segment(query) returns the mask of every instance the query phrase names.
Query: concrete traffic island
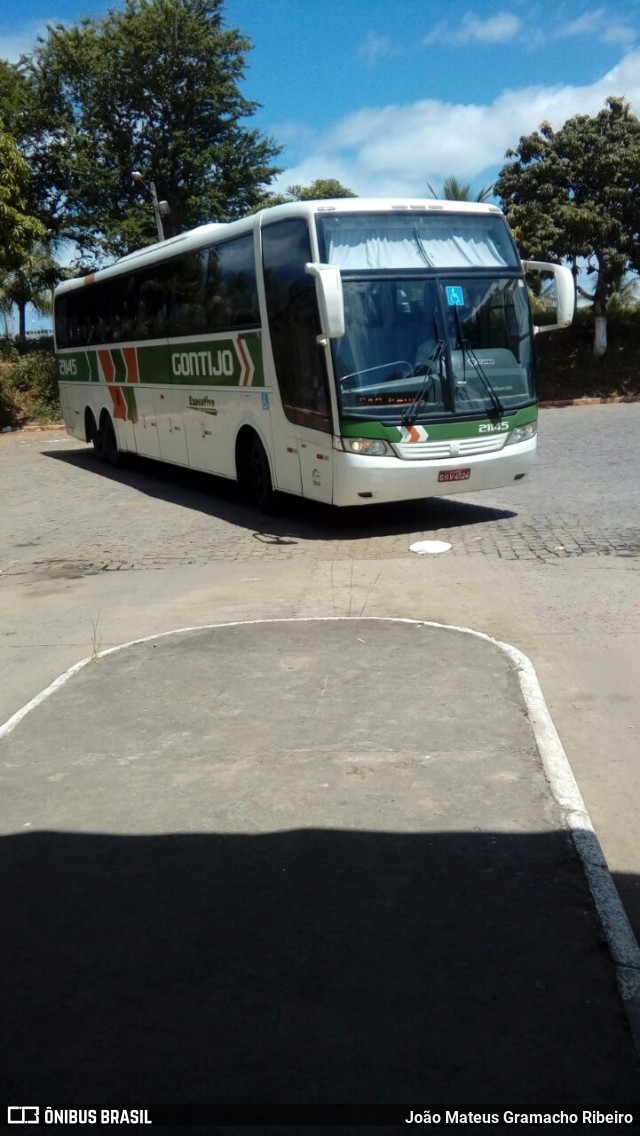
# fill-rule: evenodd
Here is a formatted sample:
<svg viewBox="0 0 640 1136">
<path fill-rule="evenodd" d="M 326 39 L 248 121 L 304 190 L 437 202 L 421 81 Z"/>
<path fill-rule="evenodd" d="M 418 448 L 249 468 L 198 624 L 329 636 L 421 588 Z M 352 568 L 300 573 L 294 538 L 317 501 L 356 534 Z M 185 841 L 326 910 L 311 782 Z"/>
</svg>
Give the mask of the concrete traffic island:
<svg viewBox="0 0 640 1136">
<path fill-rule="evenodd" d="M 88 662 L 26 714 L 2 740 L 0 812 L 7 919 L 2 976 L 3 1015 L 10 1041 L 5 1062 L 6 1099 L 112 1102 L 408 1103 L 417 1110 L 430 1105 L 629 1108 L 640 1099 L 638 1066 L 612 963 L 580 861 L 546 779 L 515 665 L 496 643 L 458 631 L 399 620 L 344 619 L 245 623 L 182 632 L 133 644 Z"/>
</svg>

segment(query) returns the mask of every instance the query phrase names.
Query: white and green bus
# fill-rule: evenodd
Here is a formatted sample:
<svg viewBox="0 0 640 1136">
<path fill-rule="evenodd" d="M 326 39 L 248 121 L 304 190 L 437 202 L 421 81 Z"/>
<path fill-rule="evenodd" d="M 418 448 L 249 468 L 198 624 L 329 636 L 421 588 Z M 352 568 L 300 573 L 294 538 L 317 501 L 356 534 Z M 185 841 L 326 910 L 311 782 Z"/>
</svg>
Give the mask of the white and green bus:
<svg viewBox="0 0 640 1136">
<path fill-rule="evenodd" d="M 496 206 L 431 200 L 369 200 L 357 198 L 284 204 L 232 223 L 210 224 L 129 255 L 112 266 L 58 286 L 55 296 L 55 332 L 62 406 L 67 429 L 75 438 L 92 443 L 99 458 L 117 465 L 124 454 L 137 454 L 238 480 L 260 507 L 268 508 L 274 492 L 284 492 L 344 507 L 495 488 L 524 478 L 535 460 L 537 417 L 532 319 L 522 263 L 504 216 Z M 575 295 L 570 271 L 558 266 L 535 264 L 556 275 L 558 327 L 571 323 Z"/>
</svg>

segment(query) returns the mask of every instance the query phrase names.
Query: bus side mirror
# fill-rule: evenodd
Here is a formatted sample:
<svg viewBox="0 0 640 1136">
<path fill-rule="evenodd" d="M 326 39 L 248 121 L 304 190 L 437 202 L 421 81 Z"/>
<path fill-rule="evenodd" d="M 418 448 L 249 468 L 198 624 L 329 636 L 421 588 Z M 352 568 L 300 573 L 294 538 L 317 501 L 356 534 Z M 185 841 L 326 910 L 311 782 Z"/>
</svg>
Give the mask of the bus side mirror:
<svg viewBox="0 0 640 1136">
<path fill-rule="evenodd" d="M 538 326 L 534 327 L 534 334 L 545 333 L 562 329 L 570 326 L 573 320 L 575 308 L 575 287 L 573 275 L 570 269 L 564 266 L 547 262 L 529 261 L 522 261 L 524 271 L 546 272 L 554 276 L 556 287 L 556 302 L 557 312 L 555 324 Z"/>
<path fill-rule="evenodd" d="M 314 262 L 305 264 L 305 271 L 315 278 L 316 290 L 322 334 L 318 338 L 319 344 L 326 345 L 328 339 L 342 337 L 345 333 L 344 302 L 340 269 L 336 266 Z"/>
</svg>

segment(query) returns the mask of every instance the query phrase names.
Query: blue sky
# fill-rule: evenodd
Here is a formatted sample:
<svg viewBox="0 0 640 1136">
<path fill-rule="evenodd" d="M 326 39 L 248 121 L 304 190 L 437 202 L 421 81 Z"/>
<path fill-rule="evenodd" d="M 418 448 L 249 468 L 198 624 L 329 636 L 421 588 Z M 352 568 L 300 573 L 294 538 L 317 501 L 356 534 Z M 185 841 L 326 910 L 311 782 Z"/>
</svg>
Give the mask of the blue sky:
<svg viewBox="0 0 640 1136">
<path fill-rule="evenodd" d="M 242 92 L 263 105 L 251 122 L 283 145 L 281 186 L 334 176 L 361 195 L 423 195 L 428 181 L 437 187 L 449 173 L 477 187 L 492 182 L 502 163 L 505 150 L 546 118 L 557 128 L 570 114 L 598 112 L 608 94 L 625 95 L 640 115 L 640 0 L 627 0 L 627 4 L 555 0 L 498 0 L 497 4 L 468 0 L 277 0 L 225 0 L 225 23 L 236 27 L 253 42 Z M 32 0 L 20 7 L 14 0 L 0 0 L 0 56 L 13 59 L 29 48 L 48 22 L 72 22 L 84 15 L 100 15 L 119 4 L 98 0 Z"/>
</svg>

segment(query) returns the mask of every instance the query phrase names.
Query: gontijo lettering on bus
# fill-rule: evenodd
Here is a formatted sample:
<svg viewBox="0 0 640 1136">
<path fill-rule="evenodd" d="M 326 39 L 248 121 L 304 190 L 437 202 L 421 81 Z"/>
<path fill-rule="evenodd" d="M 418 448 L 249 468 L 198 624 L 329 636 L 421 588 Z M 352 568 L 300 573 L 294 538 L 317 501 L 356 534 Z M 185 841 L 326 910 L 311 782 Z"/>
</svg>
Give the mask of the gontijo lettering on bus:
<svg viewBox="0 0 640 1136">
<path fill-rule="evenodd" d="M 218 351 L 214 361 L 214 353 L 210 351 L 195 351 L 173 352 L 171 356 L 172 374 L 177 377 L 182 376 L 194 377 L 207 376 L 219 377 L 223 375 L 231 377 L 234 372 L 234 362 L 232 354 L 228 349 L 224 351 Z"/>
</svg>

